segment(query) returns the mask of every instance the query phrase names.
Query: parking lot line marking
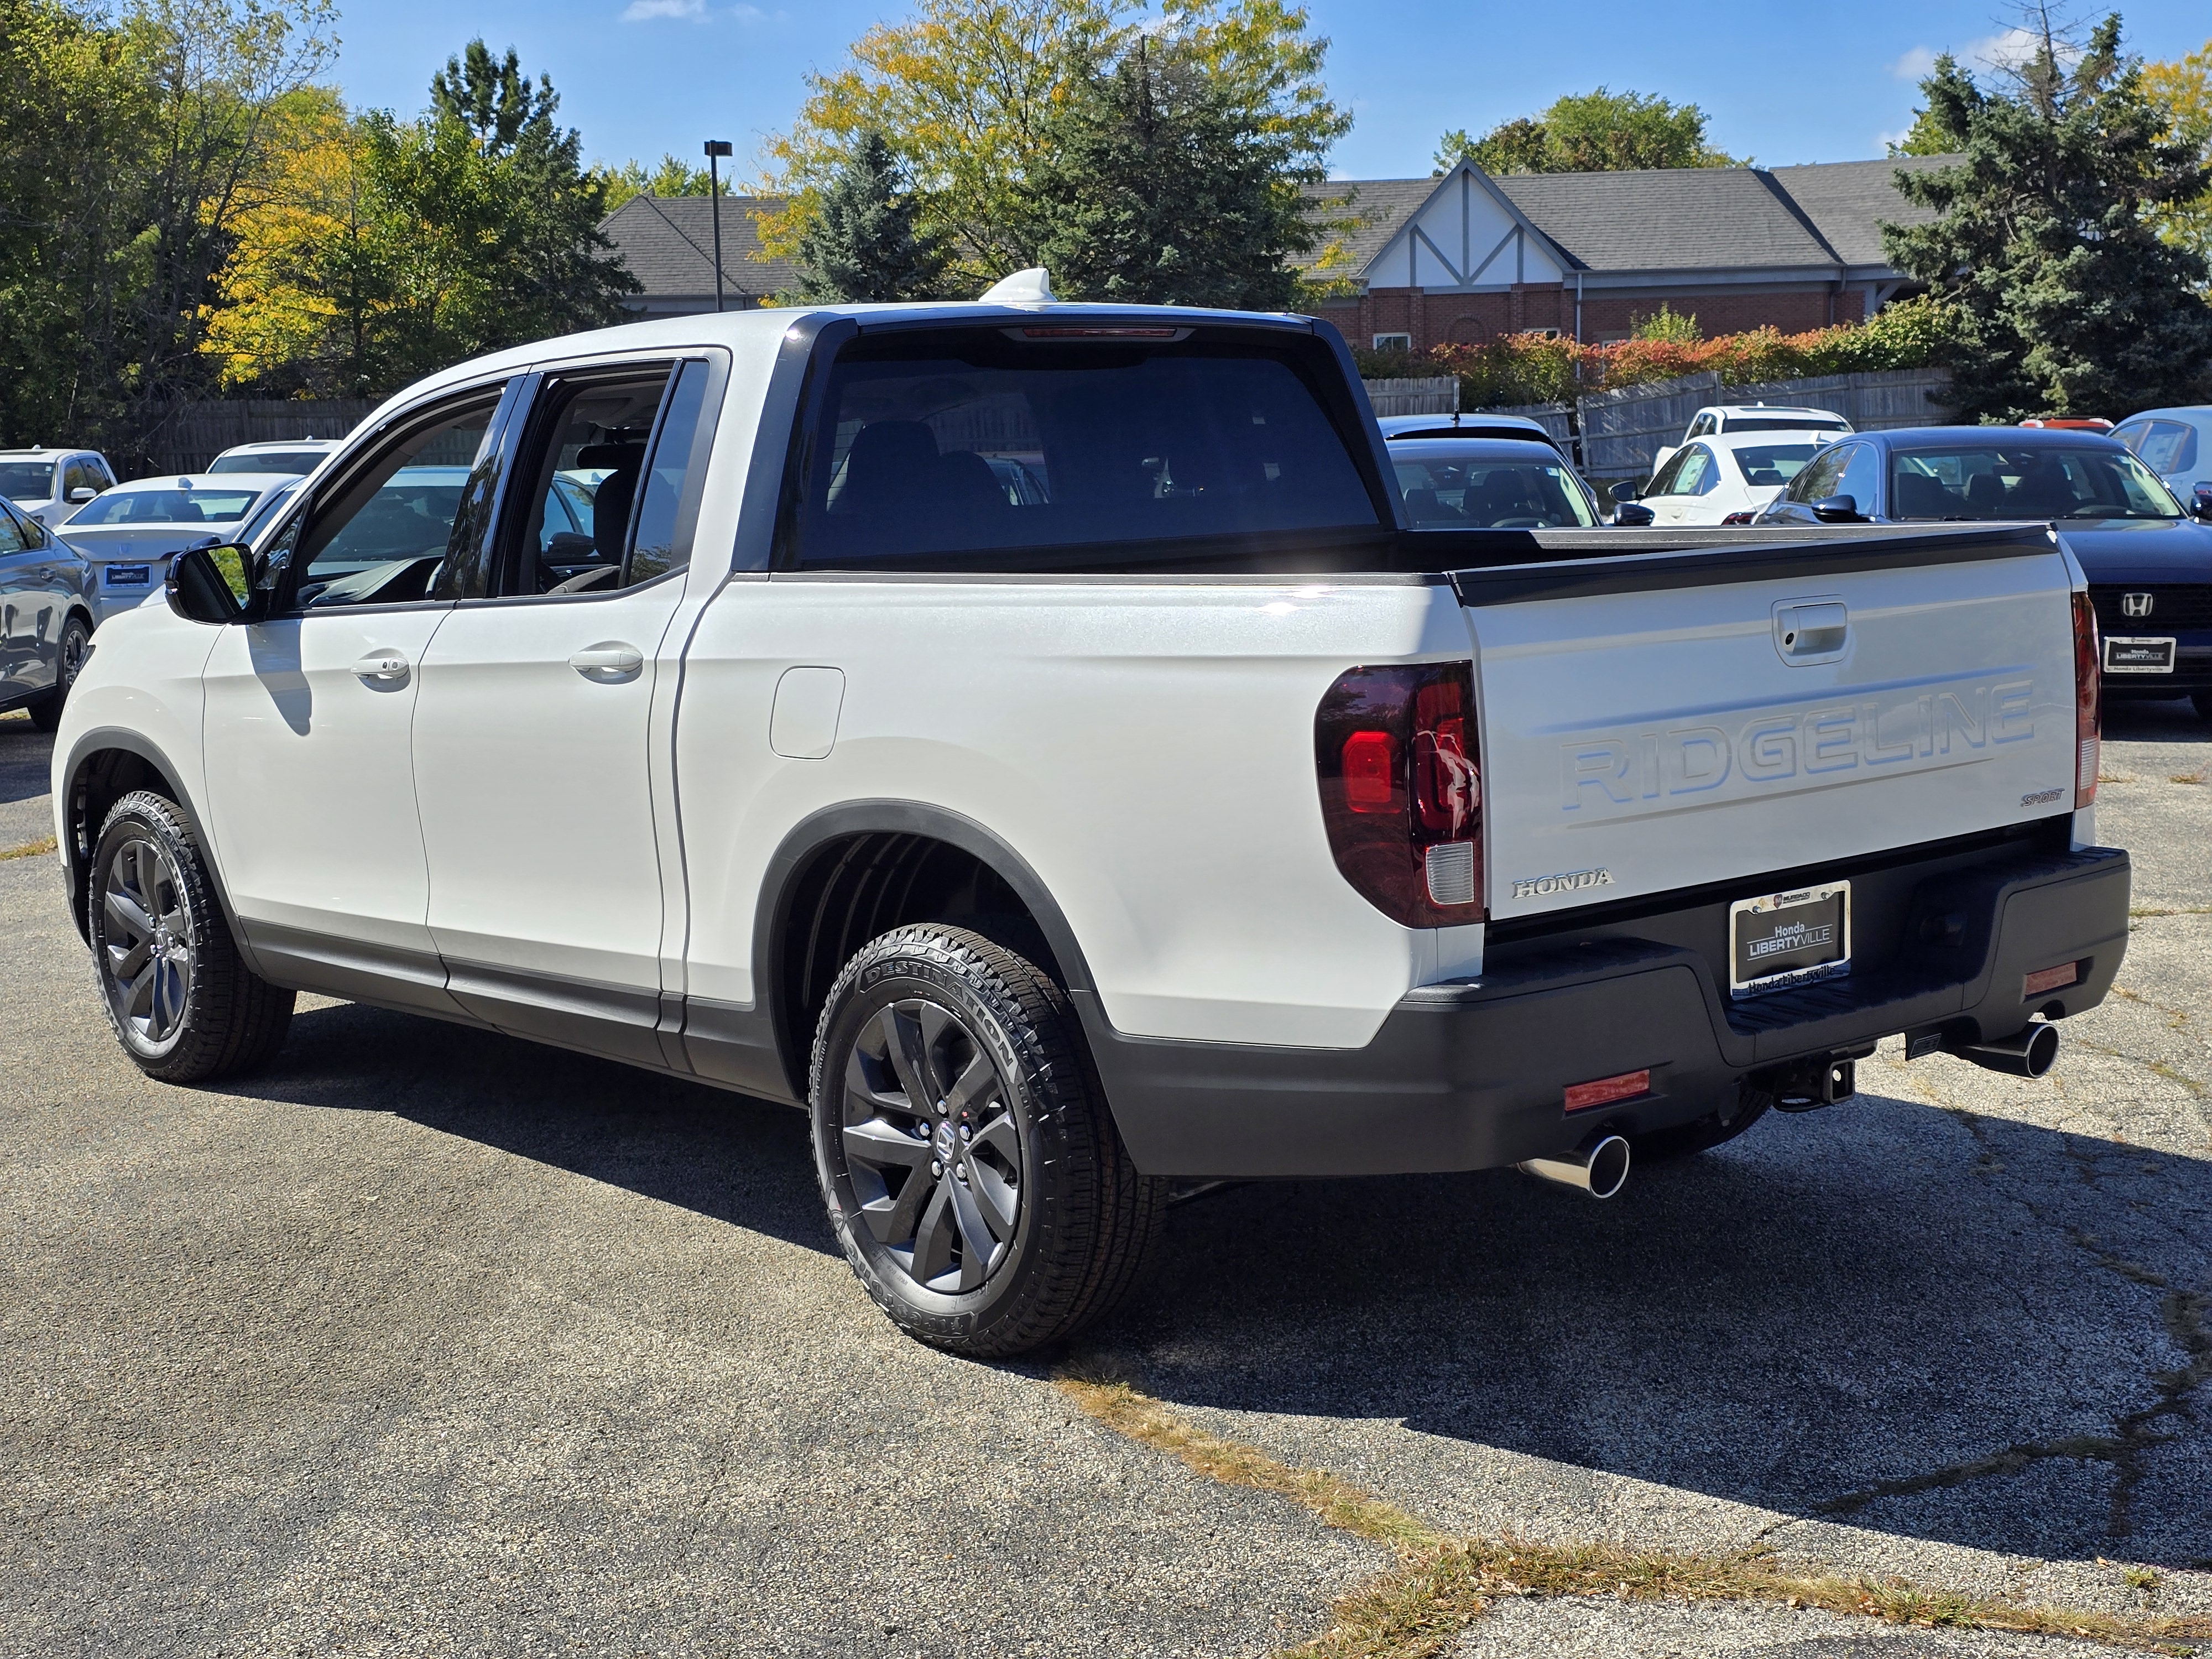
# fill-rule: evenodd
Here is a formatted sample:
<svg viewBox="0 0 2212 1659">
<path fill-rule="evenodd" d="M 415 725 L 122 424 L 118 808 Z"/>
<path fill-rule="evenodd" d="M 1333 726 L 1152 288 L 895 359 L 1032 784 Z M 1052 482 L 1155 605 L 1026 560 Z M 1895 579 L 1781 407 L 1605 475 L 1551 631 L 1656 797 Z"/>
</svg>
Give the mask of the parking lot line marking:
<svg viewBox="0 0 2212 1659">
<path fill-rule="evenodd" d="M 1764 1603 L 1871 1618 L 1888 1624 L 2065 1637 L 2139 1650 L 2186 1652 L 2181 1644 L 2212 1641 L 2212 1616 L 2114 1615 L 2083 1609 L 1982 1601 L 1905 1582 L 1790 1573 L 1764 1550 L 1709 1556 L 1638 1551 L 1613 1544 L 1550 1545 L 1510 1538 L 1454 1537 L 1428 1526 L 1409 1512 L 1328 1471 L 1285 1464 L 1255 1447 L 1216 1435 L 1102 1367 L 1078 1365 L 1055 1374 L 1055 1388 L 1091 1418 L 1124 1437 L 1167 1454 L 1202 1476 L 1286 1498 L 1332 1527 L 1395 1547 L 1401 1559 L 1391 1571 L 1338 1600 L 1330 1630 L 1285 1653 L 1281 1659 L 1424 1659 L 1445 1653 L 1461 1632 L 1504 1596 L 1605 1596 L 1632 1600 Z"/>
</svg>

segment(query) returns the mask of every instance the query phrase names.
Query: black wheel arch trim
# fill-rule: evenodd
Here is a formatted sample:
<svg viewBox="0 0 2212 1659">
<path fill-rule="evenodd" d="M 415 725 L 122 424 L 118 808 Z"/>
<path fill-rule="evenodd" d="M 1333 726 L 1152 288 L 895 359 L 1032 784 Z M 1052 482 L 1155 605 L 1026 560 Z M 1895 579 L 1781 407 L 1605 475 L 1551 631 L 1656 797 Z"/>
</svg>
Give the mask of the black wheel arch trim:
<svg viewBox="0 0 2212 1659">
<path fill-rule="evenodd" d="M 781 944 L 792 921 L 792 902 L 813 859 L 835 842 L 864 833 L 915 835 L 943 842 L 972 856 L 1007 883 L 1034 919 L 1055 957 L 1064 988 L 1083 1013 L 1086 1031 L 1095 1041 L 1101 1034 L 1092 1029 L 1097 1003 L 1085 958 L 1063 911 L 1026 859 L 1000 836 L 975 819 L 951 809 L 906 800 L 872 799 L 842 804 L 809 814 L 787 831 L 765 869 L 756 912 L 752 952 L 756 1000 L 749 1010 L 691 999 L 685 1031 L 712 1039 L 742 1024 L 754 1027 L 754 1041 L 771 1036 L 793 1099 L 805 1101 L 807 1055 L 783 1037 L 790 1018 L 780 969 Z"/>
<path fill-rule="evenodd" d="M 89 924 L 84 890 L 91 838 L 97 836 L 99 824 L 76 822 L 76 800 L 88 766 L 100 754 L 119 750 L 134 755 L 154 772 L 185 817 L 199 845 L 204 869 L 237 946 L 257 973 L 260 971 L 229 895 L 197 801 L 181 780 L 181 771 L 157 744 L 137 732 L 105 726 L 85 731 L 71 744 L 65 769 L 71 833 L 61 844 L 65 880 L 71 914 L 80 938 L 89 941 Z"/>
</svg>

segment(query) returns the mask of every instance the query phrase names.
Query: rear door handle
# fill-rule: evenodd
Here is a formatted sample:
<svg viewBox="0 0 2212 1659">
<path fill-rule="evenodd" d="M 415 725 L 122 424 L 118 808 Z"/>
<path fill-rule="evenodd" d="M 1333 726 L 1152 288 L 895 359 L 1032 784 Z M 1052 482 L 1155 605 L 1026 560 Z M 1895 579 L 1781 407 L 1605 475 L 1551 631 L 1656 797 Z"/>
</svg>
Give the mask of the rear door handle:
<svg viewBox="0 0 2212 1659">
<path fill-rule="evenodd" d="M 382 684 L 394 684 L 405 681 L 410 671 L 410 664 L 404 655 L 392 652 L 371 653 L 358 659 L 352 666 L 351 672 L 363 680 Z"/>
<path fill-rule="evenodd" d="M 635 647 L 622 642 L 603 642 L 574 652 L 568 659 L 570 665 L 587 678 L 600 683 L 616 683 L 640 673 L 644 661 L 642 653 Z"/>
</svg>

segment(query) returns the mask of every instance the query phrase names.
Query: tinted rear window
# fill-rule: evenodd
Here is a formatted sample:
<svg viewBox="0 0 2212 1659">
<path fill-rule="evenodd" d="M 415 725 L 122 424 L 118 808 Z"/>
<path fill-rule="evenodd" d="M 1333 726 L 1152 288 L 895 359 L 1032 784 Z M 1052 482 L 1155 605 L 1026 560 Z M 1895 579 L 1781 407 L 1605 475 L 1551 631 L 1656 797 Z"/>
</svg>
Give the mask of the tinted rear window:
<svg viewBox="0 0 2212 1659">
<path fill-rule="evenodd" d="M 1811 414 L 1785 416 L 1730 416 L 1725 421 L 1724 431 L 1732 434 L 1799 430 L 1847 430 L 1847 427 L 1840 417 Z"/>
<path fill-rule="evenodd" d="M 13 499 L 42 501 L 52 496 L 55 465 L 50 462 L 33 463 L 0 463 L 0 494 Z"/>
<path fill-rule="evenodd" d="M 218 457 L 206 470 L 209 473 L 292 473 L 304 475 L 311 471 L 325 458 L 323 452 L 317 451 L 250 453 Z"/>
<path fill-rule="evenodd" d="M 800 565 L 894 562 L 902 558 L 1377 526 L 1377 511 L 1297 352 L 1259 343 L 1031 343 L 994 327 L 855 342 L 845 347 L 831 373 L 811 442 L 798 532 Z"/>
</svg>

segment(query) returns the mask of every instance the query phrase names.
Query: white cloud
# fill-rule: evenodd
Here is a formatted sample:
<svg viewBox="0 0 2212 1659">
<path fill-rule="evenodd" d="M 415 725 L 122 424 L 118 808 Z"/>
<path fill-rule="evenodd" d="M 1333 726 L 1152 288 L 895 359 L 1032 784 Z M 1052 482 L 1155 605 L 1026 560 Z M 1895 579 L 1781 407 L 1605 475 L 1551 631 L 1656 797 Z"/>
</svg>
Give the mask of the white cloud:
<svg viewBox="0 0 2212 1659">
<path fill-rule="evenodd" d="M 631 0 L 622 15 L 622 21 L 631 22 L 671 19 L 699 18 L 704 16 L 704 0 Z"/>
<path fill-rule="evenodd" d="M 1910 135 L 1910 128 L 1891 131 L 1877 133 L 1875 142 L 1886 152 L 1892 147 L 1902 144 Z"/>
<path fill-rule="evenodd" d="M 2004 71 L 2015 70 L 2029 61 L 2042 45 L 2039 33 L 2015 26 L 1970 41 L 1958 48 L 1944 48 L 1967 67 Z M 1925 46 L 1914 46 L 1888 65 L 1890 74 L 1900 80 L 1917 82 L 1933 71 L 1939 50 Z M 2080 49 L 2061 42 L 2057 53 L 2062 63 L 2070 64 L 2079 58 Z"/>
</svg>

